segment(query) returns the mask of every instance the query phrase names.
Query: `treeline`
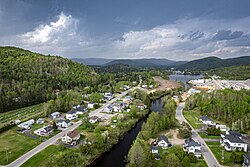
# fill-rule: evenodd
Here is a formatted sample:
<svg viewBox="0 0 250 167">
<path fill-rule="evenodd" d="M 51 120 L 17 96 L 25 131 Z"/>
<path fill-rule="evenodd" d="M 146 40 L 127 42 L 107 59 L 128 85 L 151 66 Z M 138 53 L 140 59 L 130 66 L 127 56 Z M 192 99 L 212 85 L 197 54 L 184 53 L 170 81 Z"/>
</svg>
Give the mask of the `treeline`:
<svg viewBox="0 0 250 167">
<path fill-rule="evenodd" d="M 208 71 L 209 74 L 212 75 L 216 75 L 222 77 L 223 79 L 236 80 L 245 80 L 250 79 L 250 66 L 233 66 L 231 67 L 219 68 Z"/>
<path fill-rule="evenodd" d="M 216 120 L 224 122 L 228 125 L 234 130 L 239 130 L 243 132 L 247 130 L 250 130 L 250 91 L 248 90 L 242 90 L 238 91 L 227 89 L 223 90 L 220 90 L 209 93 L 202 93 L 191 96 L 187 99 L 185 107 L 186 110 L 198 109 L 199 112 L 201 112 L 201 115 L 207 115 L 212 118 Z"/>
<path fill-rule="evenodd" d="M 148 142 L 149 138 L 157 138 L 160 131 L 168 129 L 174 127 L 176 123 L 175 117 L 175 113 L 176 105 L 174 101 L 168 98 L 165 98 L 162 113 L 152 112 L 149 116 L 146 123 L 143 124 L 142 128 L 132 146 L 129 151 L 128 156 L 128 166 L 134 167 L 138 166 L 145 167 L 156 166 L 156 163 L 150 151 L 150 146 Z M 170 159 L 168 163 L 168 158 L 172 159 L 171 154 L 170 156 L 162 157 L 161 161 L 165 163 L 165 164 L 169 164 L 176 163 L 171 160 Z M 178 163 L 178 160 L 175 162 Z"/>
<path fill-rule="evenodd" d="M 0 112 L 3 112 L 47 101 L 56 97 L 56 92 L 58 91 L 72 89 L 76 87 L 82 88 L 88 85 L 95 85 L 98 81 L 98 75 L 90 68 L 86 66 L 82 65 L 61 57 L 55 56 L 45 56 L 40 54 L 17 48 L 11 47 L 0 47 Z"/>
</svg>

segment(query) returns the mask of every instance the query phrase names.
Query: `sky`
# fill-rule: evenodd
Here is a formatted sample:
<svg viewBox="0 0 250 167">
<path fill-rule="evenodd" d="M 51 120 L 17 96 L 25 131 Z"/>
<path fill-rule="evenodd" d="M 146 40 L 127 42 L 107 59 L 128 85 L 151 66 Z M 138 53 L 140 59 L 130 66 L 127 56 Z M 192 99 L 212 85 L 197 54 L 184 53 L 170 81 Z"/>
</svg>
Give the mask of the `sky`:
<svg viewBox="0 0 250 167">
<path fill-rule="evenodd" d="M 144 58 L 164 58 L 177 61 L 198 59 L 210 56 L 216 56 L 222 58 L 227 58 L 245 56 L 250 56 L 250 0 L 72 0 L 0 0 L 0 46 L 14 46 L 45 54 L 57 55 L 69 58 L 107 58 L 120 59 L 129 58 L 133 59 Z"/>
</svg>

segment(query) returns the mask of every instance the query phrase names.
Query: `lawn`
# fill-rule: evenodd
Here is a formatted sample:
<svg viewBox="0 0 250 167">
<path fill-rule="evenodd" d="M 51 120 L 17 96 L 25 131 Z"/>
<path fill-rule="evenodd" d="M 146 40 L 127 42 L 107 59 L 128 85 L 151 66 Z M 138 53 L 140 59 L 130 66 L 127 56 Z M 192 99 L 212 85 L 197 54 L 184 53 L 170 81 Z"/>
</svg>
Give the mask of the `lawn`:
<svg viewBox="0 0 250 167">
<path fill-rule="evenodd" d="M 62 146 L 56 145 L 51 145 L 45 148 L 45 149 L 33 156 L 27 161 L 22 165 L 20 166 L 23 167 L 30 167 L 32 166 L 37 167 L 41 165 L 39 164 L 41 164 L 47 159 L 54 154 L 59 152 L 60 151 Z"/>
<path fill-rule="evenodd" d="M 194 129 L 200 129 L 202 126 L 202 124 L 199 120 L 200 116 L 199 112 L 193 111 L 184 111 L 183 114 L 186 119 L 191 125 Z"/>
<path fill-rule="evenodd" d="M 207 135 L 201 132 L 198 132 L 199 134 L 202 138 L 211 139 L 220 139 L 220 136 Z"/>
<path fill-rule="evenodd" d="M 0 165 L 5 165 L 13 161 L 19 157 L 33 148 L 40 144 L 40 141 L 33 139 L 22 134 L 20 134 L 16 132 L 16 128 L 13 128 L 9 130 L 0 134 L 0 154 L 1 156 L 0 161 Z"/>
<path fill-rule="evenodd" d="M 206 142 L 206 143 L 210 149 L 213 153 L 216 158 L 220 164 L 229 166 L 233 166 L 236 164 L 233 164 L 231 157 L 231 153 L 233 152 L 230 152 L 224 151 L 224 163 L 222 163 L 222 150 L 224 150 L 224 148 L 220 146 L 220 143 L 218 142 Z"/>
<path fill-rule="evenodd" d="M 190 167 L 207 167 L 207 165 L 205 161 L 206 160 L 199 160 L 195 163 L 191 163 Z"/>
</svg>

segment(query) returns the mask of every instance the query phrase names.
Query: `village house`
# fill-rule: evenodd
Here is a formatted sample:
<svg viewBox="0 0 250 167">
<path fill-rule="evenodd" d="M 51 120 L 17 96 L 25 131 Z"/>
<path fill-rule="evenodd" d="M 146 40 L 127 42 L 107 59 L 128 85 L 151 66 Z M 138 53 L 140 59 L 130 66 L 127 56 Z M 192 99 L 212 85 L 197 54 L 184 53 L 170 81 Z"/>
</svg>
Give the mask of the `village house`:
<svg viewBox="0 0 250 167">
<path fill-rule="evenodd" d="M 44 119 L 43 118 L 39 118 L 36 122 L 38 124 L 43 124 L 44 123 Z"/>
<path fill-rule="evenodd" d="M 50 114 L 50 118 L 55 119 L 60 117 L 60 113 L 58 112 L 54 112 Z"/>
<path fill-rule="evenodd" d="M 104 100 L 108 100 L 108 101 L 112 99 L 114 97 L 112 93 L 108 92 L 109 93 L 105 93 L 104 96 Z"/>
<path fill-rule="evenodd" d="M 66 128 L 70 126 L 71 126 L 71 121 L 67 119 L 65 120 L 59 120 L 57 124 L 57 126 L 62 128 Z"/>
<path fill-rule="evenodd" d="M 137 106 L 138 109 L 143 110 L 147 108 L 147 106 L 143 103 L 138 103 Z"/>
<path fill-rule="evenodd" d="M 185 140 L 185 144 L 183 146 L 184 151 L 188 153 L 192 153 L 197 157 L 195 158 L 200 158 L 202 156 L 201 151 L 201 144 L 195 141 L 191 138 Z"/>
<path fill-rule="evenodd" d="M 93 109 L 95 104 L 94 102 L 89 102 L 87 107 L 91 109 Z"/>
<path fill-rule="evenodd" d="M 202 91 L 192 88 L 191 87 L 188 91 L 188 95 L 193 95 L 201 92 Z"/>
<path fill-rule="evenodd" d="M 244 159 L 242 167 L 250 167 L 250 154 L 245 154 L 244 157 Z"/>
<path fill-rule="evenodd" d="M 43 136 L 51 134 L 53 131 L 53 127 L 50 125 L 46 125 L 48 126 L 45 126 L 41 128 L 34 131 L 35 134 L 41 136 Z"/>
<path fill-rule="evenodd" d="M 78 117 L 77 112 L 74 110 L 67 112 L 66 115 L 66 119 L 71 120 L 77 119 Z"/>
<path fill-rule="evenodd" d="M 122 109 L 126 107 L 127 106 L 129 106 L 127 104 L 120 101 L 117 101 L 113 103 L 112 107 L 114 112 L 122 112 Z"/>
<path fill-rule="evenodd" d="M 19 128 L 24 129 L 30 129 L 30 126 L 35 123 L 34 119 L 30 119 L 32 120 L 29 120 L 18 125 Z"/>
<path fill-rule="evenodd" d="M 72 130 L 74 131 L 71 131 L 67 133 L 63 136 L 62 136 L 61 140 L 66 143 L 72 145 L 76 145 L 78 140 L 80 139 L 80 133 L 76 130 Z"/>
<path fill-rule="evenodd" d="M 144 90 L 145 89 L 147 88 L 147 85 L 145 84 L 141 86 Z"/>
<path fill-rule="evenodd" d="M 158 148 L 158 146 L 156 146 L 152 145 L 150 149 L 151 153 L 156 154 L 158 154 L 159 153 Z"/>
<path fill-rule="evenodd" d="M 78 107 L 74 108 L 74 110 L 76 113 L 78 115 L 85 114 L 83 113 L 88 111 L 88 109 L 86 107 L 78 105 Z"/>
<path fill-rule="evenodd" d="M 231 135 L 239 137 L 241 140 L 242 138 L 242 134 L 238 132 L 230 130 L 228 131 L 226 131 L 227 136 L 228 135 Z"/>
<path fill-rule="evenodd" d="M 113 111 L 113 109 L 111 105 L 108 105 L 103 111 L 108 113 L 112 113 Z"/>
<path fill-rule="evenodd" d="M 167 149 L 168 148 L 170 144 L 167 137 L 164 135 L 160 135 L 160 137 L 158 139 L 156 144 L 160 147 L 164 148 L 162 149 Z"/>
<path fill-rule="evenodd" d="M 123 98 L 123 102 L 125 103 L 129 103 L 134 99 L 130 96 L 126 96 Z"/>
<path fill-rule="evenodd" d="M 213 121 L 213 120 L 206 116 L 202 116 L 201 115 L 200 120 L 204 125 L 213 126 L 217 124 Z"/>
<path fill-rule="evenodd" d="M 220 129 L 220 131 L 225 132 L 228 130 L 227 126 L 225 125 L 219 124 L 217 124 L 215 125 L 216 129 Z"/>
<path fill-rule="evenodd" d="M 91 116 L 93 117 L 89 117 L 89 122 L 93 124 L 94 123 L 98 122 L 100 119 L 96 116 Z"/>
<path fill-rule="evenodd" d="M 248 144 L 243 141 L 242 140 L 239 136 L 230 134 L 221 134 L 220 144 L 224 147 L 226 151 L 237 151 L 235 150 L 247 152 L 247 150 Z"/>
</svg>

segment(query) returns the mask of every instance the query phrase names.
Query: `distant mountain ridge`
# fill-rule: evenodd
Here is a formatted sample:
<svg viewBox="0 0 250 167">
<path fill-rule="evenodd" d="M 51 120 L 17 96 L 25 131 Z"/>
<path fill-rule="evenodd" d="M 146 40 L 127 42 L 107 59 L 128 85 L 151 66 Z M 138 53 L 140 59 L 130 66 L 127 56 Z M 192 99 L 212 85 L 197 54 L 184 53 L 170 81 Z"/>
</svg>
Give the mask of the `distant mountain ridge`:
<svg viewBox="0 0 250 167">
<path fill-rule="evenodd" d="M 223 59 L 221 59 L 217 57 L 208 57 L 191 61 L 181 65 L 176 66 L 177 69 L 182 70 L 202 71 L 204 71 L 219 68 L 234 66 L 249 65 L 250 65 L 250 56 L 242 56 L 242 57 Z"/>
<path fill-rule="evenodd" d="M 108 63 L 114 60 L 114 59 L 97 58 L 84 58 L 86 59 L 78 58 L 74 58 L 70 59 L 73 60 L 73 61 L 87 65 L 103 65 Z"/>
</svg>

